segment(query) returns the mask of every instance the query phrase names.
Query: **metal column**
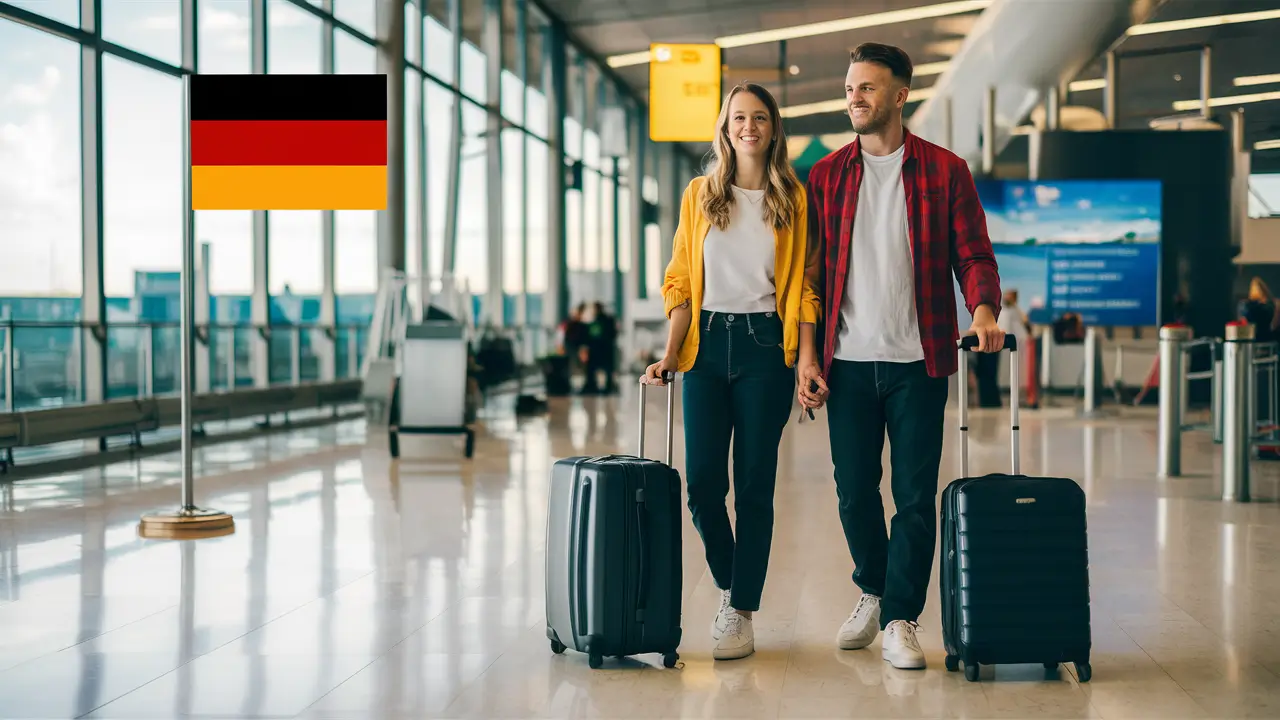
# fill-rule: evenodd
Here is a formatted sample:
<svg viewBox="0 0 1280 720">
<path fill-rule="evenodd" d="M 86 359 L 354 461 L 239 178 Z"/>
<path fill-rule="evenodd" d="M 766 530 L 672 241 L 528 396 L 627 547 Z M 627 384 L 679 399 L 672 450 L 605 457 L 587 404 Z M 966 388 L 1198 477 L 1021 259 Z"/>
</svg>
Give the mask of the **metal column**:
<svg viewBox="0 0 1280 720">
<path fill-rule="evenodd" d="M 1223 347 L 1224 386 L 1223 397 L 1224 427 L 1222 453 L 1222 501 L 1250 502 L 1250 463 L 1255 425 L 1252 400 L 1255 392 L 1254 343 L 1254 326 L 1246 324 L 1234 324 L 1226 326 Z"/>
<path fill-rule="evenodd" d="M 1163 326 L 1159 334 L 1159 394 L 1158 417 L 1158 459 L 1157 476 L 1162 477 L 1175 477 L 1181 475 L 1181 422 L 1179 409 L 1184 388 L 1181 383 L 1183 358 L 1182 343 L 1191 339 L 1191 329 L 1184 326 Z"/>
<path fill-rule="evenodd" d="M 504 186 L 502 152 L 502 133 L 504 124 L 501 114 L 501 93 L 504 47 L 503 9 L 501 0 L 485 0 L 482 27 L 482 48 L 485 53 L 487 84 L 485 154 L 486 160 L 486 211 L 487 275 L 483 319 L 495 326 L 506 326 L 504 282 L 505 278 L 504 209 Z"/>
<path fill-rule="evenodd" d="M 1201 48 L 1200 61 L 1200 92 L 1201 114 L 1204 119 L 1209 119 L 1211 115 L 1210 101 L 1212 81 L 1211 72 L 1212 66 L 1210 46 L 1206 45 Z"/>
<path fill-rule="evenodd" d="M 1115 51 L 1108 51 L 1105 57 L 1105 86 L 1103 90 L 1103 111 L 1109 128 L 1114 130 L 1117 126 L 1118 117 L 1117 108 L 1118 101 L 1119 59 Z"/>
<path fill-rule="evenodd" d="M 988 87 L 985 94 L 985 102 L 983 108 L 982 139 L 982 174 L 989 177 L 993 173 L 995 161 L 996 103 L 996 87 Z"/>
<path fill-rule="evenodd" d="M 405 174 L 406 154 L 405 83 L 405 12 L 403 0 L 377 0 L 375 17 L 378 29 L 377 72 L 387 74 L 387 200 L 385 210 L 378 211 L 377 240 L 379 269 L 389 267 L 402 271 L 406 269 L 406 183 Z"/>
</svg>

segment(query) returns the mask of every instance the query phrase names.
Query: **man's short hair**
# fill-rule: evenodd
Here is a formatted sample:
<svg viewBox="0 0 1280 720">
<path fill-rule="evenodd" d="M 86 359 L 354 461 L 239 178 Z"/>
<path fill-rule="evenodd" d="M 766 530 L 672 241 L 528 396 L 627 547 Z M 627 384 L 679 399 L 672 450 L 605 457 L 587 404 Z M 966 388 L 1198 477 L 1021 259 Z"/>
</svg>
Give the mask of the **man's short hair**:
<svg viewBox="0 0 1280 720">
<path fill-rule="evenodd" d="M 879 43 L 867 42 L 859 45 L 850 54 L 850 63 L 869 62 L 881 65 L 889 69 L 894 77 L 901 81 L 905 86 L 910 86 L 913 73 L 913 64 L 907 53 L 898 47 Z"/>
</svg>

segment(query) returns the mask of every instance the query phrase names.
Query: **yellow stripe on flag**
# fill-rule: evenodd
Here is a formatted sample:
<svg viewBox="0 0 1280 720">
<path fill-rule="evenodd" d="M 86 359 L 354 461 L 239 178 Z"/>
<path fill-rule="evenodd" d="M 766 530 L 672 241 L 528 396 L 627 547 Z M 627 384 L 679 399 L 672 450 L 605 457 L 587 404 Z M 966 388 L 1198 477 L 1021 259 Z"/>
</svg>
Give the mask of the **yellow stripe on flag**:
<svg viewBox="0 0 1280 720">
<path fill-rule="evenodd" d="M 387 170 L 385 166 L 193 166 L 192 171 L 192 209 L 197 210 L 385 210 L 387 199 Z"/>
</svg>

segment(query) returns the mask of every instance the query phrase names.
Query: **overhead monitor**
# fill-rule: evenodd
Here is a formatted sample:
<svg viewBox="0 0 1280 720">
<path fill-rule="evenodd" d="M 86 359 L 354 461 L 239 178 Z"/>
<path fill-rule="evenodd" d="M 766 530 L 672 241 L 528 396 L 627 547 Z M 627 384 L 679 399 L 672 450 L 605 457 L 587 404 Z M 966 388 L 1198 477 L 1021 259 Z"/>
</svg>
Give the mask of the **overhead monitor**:
<svg viewBox="0 0 1280 720">
<path fill-rule="evenodd" d="M 652 44 L 650 50 L 649 136 L 651 140 L 657 142 L 708 142 L 713 139 L 721 102 L 721 49 L 716 44 Z"/>
</svg>

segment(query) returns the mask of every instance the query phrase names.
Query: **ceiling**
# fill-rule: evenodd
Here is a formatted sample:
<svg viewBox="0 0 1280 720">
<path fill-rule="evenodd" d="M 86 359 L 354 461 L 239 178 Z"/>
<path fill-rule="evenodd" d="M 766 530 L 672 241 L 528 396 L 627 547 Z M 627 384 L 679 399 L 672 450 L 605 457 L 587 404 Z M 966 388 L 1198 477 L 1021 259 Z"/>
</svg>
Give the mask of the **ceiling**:
<svg viewBox="0 0 1280 720">
<path fill-rule="evenodd" d="M 709 42 L 718 37 L 931 5 L 939 0 L 541 0 L 544 6 L 566 22 L 570 35 L 601 58 L 647 50 L 651 42 Z M 725 85 L 749 79 L 767 86 L 785 107 L 841 98 L 848 51 L 864 40 L 896 44 L 908 52 L 917 66 L 949 60 L 980 15 L 974 12 L 794 39 L 785 42 L 724 49 Z M 1129 37 L 1118 46 L 1120 53 L 1210 44 L 1213 97 L 1280 91 L 1280 82 L 1247 87 L 1234 86 L 1233 78 L 1280 73 L 1280 55 L 1275 38 L 1280 36 L 1280 19 Z M 1128 58 L 1120 61 L 1120 127 L 1141 128 L 1154 118 L 1175 114 L 1173 102 L 1199 98 L 1199 52 L 1192 50 L 1150 57 Z M 1165 0 L 1150 22 L 1280 9 L 1280 0 Z M 1280 138 L 1280 100 L 1244 104 L 1247 144 Z M 818 134 L 848 132 L 848 120 L 841 111 L 787 119 L 790 134 Z M 645 63 L 613 70 L 643 97 L 646 93 L 649 72 Z M 1254 171 L 1280 172 L 1280 150 L 1253 152 Z M 1102 90 L 1070 92 L 1066 104 L 1102 109 Z M 1103 64 L 1101 57 L 1082 72 L 1077 79 L 1102 78 Z M 939 76 L 916 77 L 914 88 L 929 87 Z M 1224 121 L 1230 105 L 1212 110 Z M 799 71 L 793 75 L 780 69 L 792 66 Z"/>
</svg>

